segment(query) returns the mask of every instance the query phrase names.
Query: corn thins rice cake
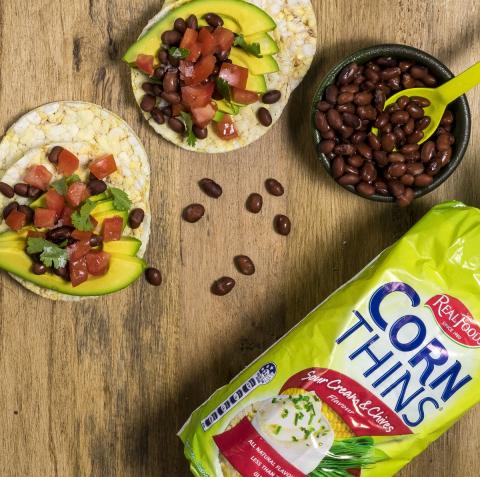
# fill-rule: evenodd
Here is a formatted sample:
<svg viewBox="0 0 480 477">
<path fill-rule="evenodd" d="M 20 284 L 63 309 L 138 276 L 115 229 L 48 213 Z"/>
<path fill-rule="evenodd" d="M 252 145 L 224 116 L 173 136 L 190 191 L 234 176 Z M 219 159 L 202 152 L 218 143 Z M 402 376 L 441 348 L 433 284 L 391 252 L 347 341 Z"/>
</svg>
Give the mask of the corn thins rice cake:
<svg viewBox="0 0 480 477">
<path fill-rule="evenodd" d="M 170 141 L 185 149 L 199 152 L 216 153 L 228 152 L 250 144 L 269 131 L 270 127 L 265 127 L 260 124 L 256 115 L 258 108 L 262 106 L 268 109 L 272 117 L 272 125 L 278 120 L 289 99 L 291 93 L 299 84 L 309 69 L 316 50 L 317 26 L 312 4 L 309 0 L 253 0 L 252 3 L 264 10 L 273 18 L 277 25 L 276 29 L 269 33 L 277 43 L 280 51 L 274 56 L 279 66 L 278 72 L 265 75 L 268 90 L 281 90 L 281 99 L 276 103 L 270 105 L 259 103 L 243 107 L 238 115 L 233 116 L 240 137 L 227 141 L 218 138 L 210 123 L 208 127 L 208 138 L 198 141 L 194 147 L 189 146 L 183 136 L 171 130 L 166 123 L 162 125 L 155 122 L 150 114 L 142 111 L 144 116 L 155 131 Z M 148 77 L 137 69 L 131 68 L 131 80 L 136 101 L 139 105 L 145 93 L 141 87 L 144 82 L 148 81 Z M 141 37 L 168 12 L 188 2 L 188 0 L 171 1 L 167 0 L 159 13 L 151 19 L 143 31 Z"/>
<path fill-rule="evenodd" d="M 41 106 L 24 115 L 10 127 L 0 143 L 0 167 L 1 181 L 12 186 L 16 183 L 21 182 L 27 166 L 41 164 L 53 174 L 53 181 L 61 177 L 47 158 L 48 152 L 55 146 L 62 146 L 76 155 L 81 163 L 77 173 L 83 181 L 90 173 L 86 167 L 91 160 L 103 154 L 113 154 L 118 170 L 105 179 L 108 185 L 121 189 L 127 193 L 132 203 L 132 208 L 141 207 L 145 212 L 144 221 L 138 229 L 125 228 L 123 235 L 136 237 L 143 242 L 137 256 L 143 257 L 149 240 L 151 217 L 149 202 L 150 178 L 150 168 L 147 155 L 140 141 L 128 124 L 115 114 L 95 104 L 84 102 L 56 102 Z M 13 275 L 12 276 L 28 289 L 44 297 L 56 300 L 79 300 L 83 298 L 63 294 L 42 288 Z M 16 196 L 15 200 L 21 204 L 26 204 L 32 200 Z M 0 204 L 3 208 L 9 201 L 3 195 L 0 199 Z M 1 223 L 0 232 L 7 230 L 6 223 Z"/>
</svg>

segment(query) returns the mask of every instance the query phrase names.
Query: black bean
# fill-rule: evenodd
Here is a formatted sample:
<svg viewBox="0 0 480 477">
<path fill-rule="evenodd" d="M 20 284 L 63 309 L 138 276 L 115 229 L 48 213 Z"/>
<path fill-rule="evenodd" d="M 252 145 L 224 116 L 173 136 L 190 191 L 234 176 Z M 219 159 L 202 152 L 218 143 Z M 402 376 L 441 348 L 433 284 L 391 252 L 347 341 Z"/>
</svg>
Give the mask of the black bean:
<svg viewBox="0 0 480 477">
<path fill-rule="evenodd" d="M 36 187 L 29 185 L 28 190 L 28 197 L 32 199 L 36 199 L 40 197 L 43 193 L 44 192 L 40 189 Z"/>
<path fill-rule="evenodd" d="M 214 13 L 208 13 L 203 16 L 203 17 L 207 23 L 211 26 L 215 28 L 218 27 L 223 26 L 224 23 L 222 18 L 218 15 Z"/>
<path fill-rule="evenodd" d="M 260 123 L 261 124 L 266 127 L 270 126 L 272 123 L 272 118 L 270 113 L 267 108 L 261 107 L 260 107 L 257 112 L 257 117 Z"/>
<path fill-rule="evenodd" d="M 164 45 L 171 46 L 179 44 L 182 38 L 182 36 L 180 32 L 175 30 L 166 30 L 161 36 L 161 40 Z"/>
<path fill-rule="evenodd" d="M 230 277 L 225 276 L 220 278 L 213 283 L 211 287 L 211 291 L 214 295 L 223 296 L 229 293 L 234 288 L 235 284 L 235 280 Z"/>
<path fill-rule="evenodd" d="M 284 188 L 282 184 L 278 181 L 276 179 L 270 178 L 265 181 L 265 187 L 268 192 L 272 195 L 277 196 L 282 196 L 284 193 Z"/>
<path fill-rule="evenodd" d="M 281 235 L 287 236 L 290 233 L 291 229 L 291 224 L 290 219 L 285 215 L 279 214 L 275 216 L 274 221 L 274 227 L 277 232 Z"/>
<path fill-rule="evenodd" d="M 29 187 L 29 185 L 24 183 L 18 183 L 14 185 L 14 193 L 22 197 L 28 197 Z"/>
<path fill-rule="evenodd" d="M 68 281 L 70 281 L 70 276 L 68 266 L 64 266 L 66 267 L 54 268 L 53 269 L 53 273 L 59 276 L 65 280 Z"/>
<path fill-rule="evenodd" d="M 236 267 L 241 274 L 247 275 L 251 275 L 255 273 L 255 266 L 253 262 L 248 256 L 244 255 L 239 255 L 235 257 L 234 258 L 234 262 Z"/>
<path fill-rule="evenodd" d="M 14 189 L 9 185 L 3 182 L 0 182 L 0 193 L 6 197 L 8 198 L 12 198 L 14 195 Z"/>
<path fill-rule="evenodd" d="M 104 181 L 96 179 L 93 179 L 89 181 L 87 185 L 90 193 L 93 196 L 98 195 L 106 191 L 107 187 L 107 185 Z"/>
<path fill-rule="evenodd" d="M 168 51 L 162 48 L 158 51 L 157 55 L 160 62 L 163 65 L 167 64 L 168 60 Z M 164 70 L 163 72 L 165 72 Z"/>
<path fill-rule="evenodd" d="M 162 282 L 162 278 L 161 273 L 158 269 L 152 267 L 148 267 L 145 271 L 145 275 L 146 279 L 151 285 L 156 286 L 160 286 Z"/>
<path fill-rule="evenodd" d="M 281 96 L 281 92 L 278 90 L 271 90 L 263 94 L 262 99 L 263 103 L 267 104 L 271 104 L 275 103 L 279 100 Z"/>
<path fill-rule="evenodd" d="M 165 122 L 165 118 L 163 112 L 158 108 L 156 107 L 152 109 L 151 113 L 150 113 L 154 121 L 158 124 L 164 124 Z"/>
<path fill-rule="evenodd" d="M 361 178 L 359 174 L 352 173 L 348 173 L 344 175 L 337 179 L 337 182 L 341 185 L 345 186 L 358 184 L 361 180 Z"/>
<path fill-rule="evenodd" d="M 143 209 L 139 208 L 135 208 L 130 211 L 128 221 L 129 225 L 131 229 L 136 229 L 140 226 L 144 219 L 145 215 L 145 213 Z"/>
<path fill-rule="evenodd" d="M 183 219 L 188 222 L 193 223 L 194 223 L 200 220 L 203 216 L 205 212 L 205 208 L 201 204 L 193 203 L 195 204 L 191 204 L 184 209 L 182 215 Z"/>
<path fill-rule="evenodd" d="M 195 30 L 198 28 L 198 21 L 196 16 L 192 14 L 192 15 L 189 16 L 186 21 L 188 28 Z"/>
<path fill-rule="evenodd" d="M 103 240 L 103 238 L 101 235 L 93 234 L 90 239 L 89 242 L 90 246 L 92 247 L 96 247 L 102 244 Z"/>
<path fill-rule="evenodd" d="M 74 230 L 74 227 L 70 226 L 62 226 L 49 230 L 46 235 L 46 239 L 51 241 L 55 243 L 60 243 L 70 238 L 73 230 Z"/>
<path fill-rule="evenodd" d="M 208 135 L 208 130 L 206 127 L 202 128 L 196 125 L 193 125 L 192 130 L 195 136 L 199 139 L 205 139 Z"/>
<path fill-rule="evenodd" d="M 183 34 L 186 31 L 187 25 L 184 19 L 180 18 L 177 18 L 174 23 L 174 29 L 179 32 Z"/>
<path fill-rule="evenodd" d="M 45 274 L 47 270 L 46 266 L 42 263 L 38 262 L 34 262 L 31 268 L 33 274 L 38 275 L 40 275 Z"/>
<path fill-rule="evenodd" d="M 178 104 L 181 102 L 181 98 L 179 94 L 175 92 L 169 92 L 171 93 L 164 92 L 161 94 L 161 98 L 165 100 L 167 103 L 172 104 Z"/>
<path fill-rule="evenodd" d="M 327 87 L 325 94 L 326 101 L 332 104 L 335 104 L 336 102 L 339 91 L 336 85 L 331 85 Z"/>
<path fill-rule="evenodd" d="M 58 164 L 58 157 L 60 153 L 64 148 L 60 146 L 54 146 L 50 151 L 48 155 L 48 159 L 51 164 L 56 165 Z"/>
<path fill-rule="evenodd" d="M 172 117 L 168 119 L 168 126 L 175 132 L 180 133 L 178 134 L 183 134 L 185 130 L 185 126 L 183 122 L 176 118 Z"/>
<path fill-rule="evenodd" d="M 165 74 L 163 78 L 163 90 L 167 93 L 174 93 L 177 91 L 179 83 L 178 76 L 178 71 L 175 69 L 169 69 Z"/>
<path fill-rule="evenodd" d="M 355 190 L 361 195 L 367 197 L 374 195 L 375 191 L 375 187 L 372 185 L 366 182 L 360 182 L 360 183 L 356 185 Z"/>
<path fill-rule="evenodd" d="M 141 109 L 146 112 L 151 112 L 154 108 L 156 103 L 156 99 L 155 96 L 149 94 L 145 94 L 142 99 L 140 105 Z"/>
<path fill-rule="evenodd" d="M 199 185 L 203 192 L 210 197 L 215 198 L 219 198 L 222 194 L 223 193 L 222 188 L 220 185 L 211 179 L 207 178 L 204 178 L 199 181 Z"/>
<path fill-rule="evenodd" d="M 246 207 L 248 211 L 255 214 L 260 212 L 262 208 L 263 204 L 263 198 L 260 194 L 256 193 L 251 193 L 248 197 L 246 201 Z"/>
<path fill-rule="evenodd" d="M 338 84 L 343 85 L 344 85 L 348 84 L 352 82 L 354 78 L 356 73 L 359 71 L 359 67 L 355 62 L 344 67 L 339 74 L 337 78 L 337 80 Z"/>
<path fill-rule="evenodd" d="M 4 208 L 2 213 L 3 219 L 6 219 L 10 213 L 11 212 L 14 210 L 18 210 L 19 205 L 16 201 L 12 201 L 14 202 L 11 202 Z"/>
</svg>

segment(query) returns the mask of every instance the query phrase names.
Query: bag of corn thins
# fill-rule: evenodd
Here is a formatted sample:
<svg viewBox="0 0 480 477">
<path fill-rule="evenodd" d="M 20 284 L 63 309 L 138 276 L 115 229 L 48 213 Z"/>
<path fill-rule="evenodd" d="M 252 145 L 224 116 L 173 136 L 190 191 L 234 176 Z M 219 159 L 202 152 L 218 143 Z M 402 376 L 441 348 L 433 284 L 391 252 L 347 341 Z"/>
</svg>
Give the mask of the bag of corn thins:
<svg viewBox="0 0 480 477">
<path fill-rule="evenodd" d="M 480 376 L 480 211 L 454 201 L 436 206 L 393 246 L 386 250 L 353 279 L 335 292 L 292 330 L 194 412 L 179 434 L 194 475 L 205 477 L 387 477 L 393 475 L 443 433 L 465 412 L 480 400 L 477 381 Z"/>
</svg>

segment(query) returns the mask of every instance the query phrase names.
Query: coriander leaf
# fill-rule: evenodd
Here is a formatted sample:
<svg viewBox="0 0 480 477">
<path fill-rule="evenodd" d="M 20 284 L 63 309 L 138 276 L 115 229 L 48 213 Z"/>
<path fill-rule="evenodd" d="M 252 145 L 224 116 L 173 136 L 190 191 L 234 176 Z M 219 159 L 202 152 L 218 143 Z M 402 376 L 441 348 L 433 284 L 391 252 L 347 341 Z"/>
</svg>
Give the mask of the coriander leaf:
<svg viewBox="0 0 480 477">
<path fill-rule="evenodd" d="M 260 44 L 256 42 L 252 43 L 248 43 L 242 35 L 238 35 L 235 39 L 234 41 L 234 45 L 239 47 L 249 53 L 257 57 L 261 57 L 260 50 Z"/>
<path fill-rule="evenodd" d="M 30 254 L 34 254 L 42 252 L 45 244 L 47 242 L 44 238 L 40 237 L 29 237 L 27 241 L 27 253 Z"/>
<path fill-rule="evenodd" d="M 79 211 L 74 212 L 71 217 L 73 226 L 78 230 L 83 231 L 90 231 L 94 228 L 90 220 L 90 214 L 96 206 L 96 203 L 89 200 L 87 200 L 82 206 Z"/>
<path fill-rule="evenodd" d="M 53 267 L 57 269 L 61 268 L 66 266 L 68 259 L 68 254 L 67 250 L 56 245 L 51 242 L 47 241 L 42 253 L 40 256 L 40 260 L 48 267 Z"/>
<path fill-rule="evenodd" d="M 169 51 L 170 56 L 177 59 L 183 59 L 187 58 L 190 54 L 190 50 L 185 48 L 175 47 L 170 47 L 168 51 Z"/>
<path fill-rule="evenodd" d="M 74 174 L 66 178 L 66 181 L 67 185 L 71 185 L 73 183 L 81 181 L 80 177 L 76 174 Z"/>
<path fill-rule="evenodd" d="M 110 187 L 109 190 L 113 200 L 114 208 L 120 211 L 128 211 L 132 205 L 131 201 L 126 193 L 122 190 L 114 187 Z"/>
<path fill-rule="evenodd" d="M 223 97 L 226 101 L 230 103 L 231 101 L 231 92 L 230 87 L 227 81 L 226 81 L 222 78 L 218 77 L 215 79 L 216 85 L 216 87 L 218 91 Z"/>
<path fill-rule="evenodd" d="M 187 138 L 187 144 L 193 148 L 196 144 L 196 137 L 194 133 L 193 132 L 193 125 L 191 116 L 187 113 L 182 111 L 181 114 L 183 120 L 185 124 L 186 130 L 188 135 Z"/>
<path fill-rule="evenodd" d="M 67 250 L 41 237 L 30 237 L 27 241 L 27 252 L 30 254 L 40 253 L 40 259 L 45 266 L 49 267 L 53 267 L 57 269 L 66 266 L 68 259 L 68 255 Z"/>
<path fill-rule="evenodd" d="M 66 195 L 68 187 L 66 179 L 63 176 L 62 178 L 58 180 L 51 183 L 51 185 L 59 195 Z"/>
</svg>

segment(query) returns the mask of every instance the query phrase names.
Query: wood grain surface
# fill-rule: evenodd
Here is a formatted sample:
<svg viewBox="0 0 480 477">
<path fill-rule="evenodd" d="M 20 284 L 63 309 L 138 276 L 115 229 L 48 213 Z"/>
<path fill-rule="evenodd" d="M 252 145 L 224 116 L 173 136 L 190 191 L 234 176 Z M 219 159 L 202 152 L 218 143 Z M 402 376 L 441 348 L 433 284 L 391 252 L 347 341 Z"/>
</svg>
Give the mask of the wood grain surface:
<svg viewBox="0 0 480 477">
<path fill-rule="evenodd" d="M 137 131 L 149 154 L 152 170 L 153 229 L 147 259 L 162 270 L 165 284 L 155 289 L 142 280 L 122 293 L 76 304 L 55 303 L 30 294 L 2 272 L 0 294 L 0 475 L 7 477 L 80 476 L 189 476 L 176 433 L 191 411 L 295 324 L 316 305 L 410 227 L 435 203 L 452 198 L 480 205 L 478 157 L 480 150 L 480 87 L 468 94 L 473 117 L 472 140 L 461 167 L 447 183 L 406 210 L 362 200 L 336 186 L 315 158 L 306 114 L 316 83 L 339 59 L 359 48 L 385 42 L 407 43 L 432 53 L 458 73 L 480 58 L 480 5 L 477 0 L 314 0 L 319 28 L 318 49 L 312 69 L 290 101 L 279 123 L 261 140 L 239 152 L 215 156 L 185 152 L 159 138 L 141 118 L 129 85 L 129 70 L 119 59 L 147 22 L 162 6 L 159 0 L 0 0 L 0 135 L 20 115 L 41 104 L 55 100 L 85 100 L 95 102 L 119 114 Z M 468 412 L 464 419 L 401 472 L 401 476 L 471 477 L 479 475 L 479 409 Z M 250 192 L 263 192 L 263 181 L 272 175 L 286 185 L 286 193 L 281 199 L 264 194 L 265 207 L 257 217 L 244 211 L 244 201 Z M 237 278 L 235 291 L 222 299 L 209 294 L 211 281 L 224 274 Z M 194 225 L 179 219 L 183 207 L 194 200 L 206 204 L 206 218 Z M 252 257 L 259 271 L 251 278 L 235 273 L 232 257 L 243 252 Z M 212 177 L 222 185 L 225 193 L 219 201 L 203 196 L 196 183 L 202 177 Z M 276 213 L 287 213 L 294 224 L 289 238 L 274 234 L 271 221 Z"/>
</svg>

